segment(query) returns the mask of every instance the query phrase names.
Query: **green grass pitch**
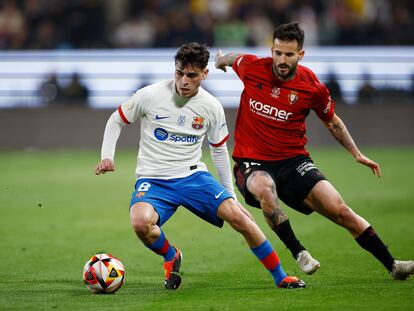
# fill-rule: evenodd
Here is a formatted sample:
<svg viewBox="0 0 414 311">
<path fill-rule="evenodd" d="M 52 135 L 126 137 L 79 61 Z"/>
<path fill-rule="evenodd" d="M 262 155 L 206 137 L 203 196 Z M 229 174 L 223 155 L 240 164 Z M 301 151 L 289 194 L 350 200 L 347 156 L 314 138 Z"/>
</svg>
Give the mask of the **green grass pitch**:
<svg viewBox="0 0 414 311">
<path fill-rule="evenodd" d="M 407 281 L 394 281 L 377 261 L 358 246 L 347 232 L 318 215 L 305 216 L 286 208 L 298 236 L 303 243 L 321 263 L 321 268 L 314 276 L 307 276 L 300 272 L 293 259 L 265 223 L 260 211 L 249 207 L 257 222 L 278 252 L 285 270 L 302 278 L 308 283 L 305 290 L 288 290 L 276 289 L 270 276 L 252 254 L 241 236 L 226 225 L 220 230 L 200 220 L 181 207 L 163 228 L 168 239 L 182 249 L 184 254 L 182 286 L 176 292 L 163 289 L 162 259 L 147 250 L 136 238 L 129 224 L 128 205 L 134 182 L 135 151 L 118 150 L 117 159 L 117 172 L 94 177 L 93 169 L 99 157 L 98 151 L 0 152 L 0 310 L 274 310 L 414 310 L 414 277 Z M 370 170 L 358 164 L 340 147 L 333 149 L 312 149 L 312 155 L 317 165 L 333 183 L 350 206 L 372 224 L 394 255 L 400 259 L 414 259 L 414 148 L 370 148 L 363 151 L 382 165 L 383 177 L 379 179 L 373 176 Z M 92 295 L 82 282 L 82 268 L 90 256 L 99 252 L 109 252 L 120 258 L 126 269 L 126 283 L 115 295 Z"/>
</svg>

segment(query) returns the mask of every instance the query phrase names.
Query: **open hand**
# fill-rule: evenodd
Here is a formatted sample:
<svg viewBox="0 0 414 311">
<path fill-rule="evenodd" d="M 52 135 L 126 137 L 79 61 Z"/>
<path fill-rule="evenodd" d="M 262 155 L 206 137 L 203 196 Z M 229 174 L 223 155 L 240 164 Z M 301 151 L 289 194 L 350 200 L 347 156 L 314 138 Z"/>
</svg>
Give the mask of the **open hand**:
<svg viewBox="0 0 414 311">
<path fill-rule="evenodd" d="M 377 163 L 369 159 L 369 158 L 362 154 L 360 154 L 356 157 L 356 161 L 359 163 L 369 167 L 372 170 L 373 174 L 379 177 L 381 177 L 381 172 L 380 165 Z"/>
</svg>

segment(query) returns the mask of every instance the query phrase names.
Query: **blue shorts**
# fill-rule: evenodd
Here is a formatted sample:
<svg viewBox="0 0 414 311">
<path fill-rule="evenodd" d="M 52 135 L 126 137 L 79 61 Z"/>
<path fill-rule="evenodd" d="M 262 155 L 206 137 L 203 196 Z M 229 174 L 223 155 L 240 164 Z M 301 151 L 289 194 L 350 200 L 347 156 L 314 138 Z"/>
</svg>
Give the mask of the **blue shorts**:
<svg viewBox="0 0 414 311">
<path fill-rule="evenodd" d="M 157 224 L 161 226 L 172 216 L 180 205 L 181 205 L 202 219 L 218 227 L 223 227 L 223 220 L 217 217 L 217 210 L 220 204 L 226 199 L 232 197 L 228 191 L 208 172 L 197 172 L 189 176 L 183 178 L 169 179 L 167 180 L 146 178 L 138 179 L 135 185 L 135 190 L 132 194 L 130 205 L 131 208 L 136 202 L 145 202 L 151 204 L 158 214 L 159 218 Z"/>
</svg>

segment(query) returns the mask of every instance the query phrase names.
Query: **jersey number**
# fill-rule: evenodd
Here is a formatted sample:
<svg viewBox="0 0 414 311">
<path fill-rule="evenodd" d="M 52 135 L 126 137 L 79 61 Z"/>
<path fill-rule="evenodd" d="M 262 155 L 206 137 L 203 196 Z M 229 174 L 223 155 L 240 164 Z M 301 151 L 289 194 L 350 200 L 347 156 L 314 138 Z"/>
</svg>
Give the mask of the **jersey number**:
<svg viewBox="0 0 414 311">
<path fill-rule="evenodd" d="M 137 190 L 137 191 L 141 191 L 143 192 L 148 191 L 148 190 L 151 186 L 152 185 L 148 182 L 145 182 L 141 184 Z"/>
</svg>

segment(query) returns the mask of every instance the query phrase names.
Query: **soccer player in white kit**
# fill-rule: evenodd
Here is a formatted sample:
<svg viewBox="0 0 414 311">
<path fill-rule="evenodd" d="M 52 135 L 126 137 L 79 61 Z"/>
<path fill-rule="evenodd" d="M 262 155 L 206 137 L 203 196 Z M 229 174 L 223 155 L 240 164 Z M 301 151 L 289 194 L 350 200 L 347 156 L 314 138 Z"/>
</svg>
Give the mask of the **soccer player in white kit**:
<svg viewBox="0 0 414 311">
<path fill-rule="evenodd" d="M 136 171 L 137 180 L 130 204 L 130 218 L 134 231 L 146 247 L 164 258 L 165 289 L 177 289 L 181 283 L 180 267 L 183 253 L 167 241 L 161 227 L 174 213 L 180 205 L 206 221 L 221 228 L 224 220 L 244 236 L 251 250 L 271 274 L 277 286 L 283 288 L 304 288 L 306 283 L 293 276 L 289 276 L 283 271 L 278 256 L 250 215 L 236 200 L 232 181 L 229 157 L 226 142 L 229 136 L 223 108 L 218 100 L 201 87 L 201 81 L 207 77 L 209 52 L 206 46 L 194 42 L 182 45 L 175 56 L 175 79 L 150 85 L 139 90 L 120 106 L 110 117 L 106 125 L 101 152 L 101 160 L 94 172 L 98 175 L 115 170 L 114 157 L 116 146 L 122 127 L 139 119 L 141 126 L 141 133 Z M 201 162 L 202 152 L 202 141 L 207 136 L 213 161 L 220 179 L 221 184 L 208 172 L 205 164 Z"/>
</svg>

